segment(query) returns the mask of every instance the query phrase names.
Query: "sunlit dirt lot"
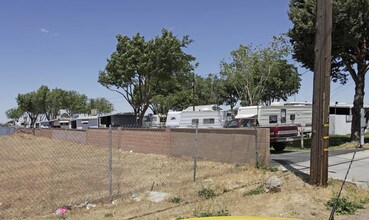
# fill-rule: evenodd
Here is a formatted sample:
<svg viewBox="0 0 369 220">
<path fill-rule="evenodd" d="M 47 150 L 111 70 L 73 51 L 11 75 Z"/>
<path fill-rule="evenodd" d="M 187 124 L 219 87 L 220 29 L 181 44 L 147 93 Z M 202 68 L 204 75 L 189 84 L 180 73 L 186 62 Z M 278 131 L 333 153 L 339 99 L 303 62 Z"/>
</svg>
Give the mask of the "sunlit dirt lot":
<svg viewBox="0 0 369 220">
<path fill-rule="evenodd" d="M 253 215 L 283 217 L 292 217 L 302 219 L 327 219 L 331 211 L 324 205 L 339 191 L 340 182 L 330 180 L 327 188 L 312 186 L 306 183 L 305 177 L 299 177 L 290 172 L 273 169 L 258 169 L 240 164 L 224 164 L 211 162 L 199 161 L 196 176 L 196 182 L 193 182 L 193 169 L 194 161 L 190 158 L 185 159 L 149 154 L 143 154 L 132 152 L 125 152 L 118 149 L 113 149 L 113 175 L 112 184 L 113 202 L 109 202 L 109 191 L 108 152 L 106 148 L 99 148 L 47 139 L 23 134 L 0 138 L 0 219 L 60 219 L 53 213 L 59 206 L 68 205 L 72 208 L 63 218 L 69 219 L 179 219 L 197 216 L 216 215 L 248 216 Z M 369 192 L 346 183 L 342 195 L 347 197 L 354 201 L 369 201 Z M 260 191 L 266 179 L 272 176 L 278 176 L 282 182 L 281 192 L 271 193 Z M 165 200 L 157 203 L 149 201 L 147 197 L 147 191 L 155 191 L 169 193 Z M 77 208 L 78 205 L 87 201 L 95 206 L 89 209 L 85 207 Z M 205 188 L 211 197 L 207 199 L 199 195 L 199 191 L 204 192 Z M 355 216 L 336 216 L 336 219 L 355 219 Z"/>
</svg>

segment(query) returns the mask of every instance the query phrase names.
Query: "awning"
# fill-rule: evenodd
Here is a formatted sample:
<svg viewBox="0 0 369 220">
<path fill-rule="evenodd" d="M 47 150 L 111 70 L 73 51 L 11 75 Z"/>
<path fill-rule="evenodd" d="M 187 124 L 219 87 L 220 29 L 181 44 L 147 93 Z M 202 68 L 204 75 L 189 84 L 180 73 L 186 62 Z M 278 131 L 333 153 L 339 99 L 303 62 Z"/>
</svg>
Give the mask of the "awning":
<svg viewBox="0 0 369 220">
<path fill-rule="evenodd" d="M 241 119 L 251 118 L 257 115 L 254 114 L 239 114 L 235 116 L 236 119 L 240 119 L 243 118 Z"/>
</svg>

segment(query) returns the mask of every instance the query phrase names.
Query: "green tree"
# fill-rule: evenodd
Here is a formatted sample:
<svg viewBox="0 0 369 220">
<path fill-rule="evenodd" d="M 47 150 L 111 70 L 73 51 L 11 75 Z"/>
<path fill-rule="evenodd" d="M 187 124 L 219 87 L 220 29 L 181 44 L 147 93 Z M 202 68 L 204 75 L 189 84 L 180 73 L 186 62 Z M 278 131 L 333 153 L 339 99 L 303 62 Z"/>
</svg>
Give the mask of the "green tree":
<svg viewBox="0 0 369 220">
<path fill-rule="evenodd" d="M 183 51 L 191 42 L 188 36 L 184 36 L 181 41 L 170 31 L 163 29 L 160 35 L 151 40 L 145 41 L 144 37 L 138 34 L 131 38 L 119 35 L 117 37 L 118 43 L 116 49 L 108 60 L 104 71 L 100 71 L 98 82 L 110 90 L 114 91 L 122 95 L 127 102 L 131 105 L 135 113 L 139 118 L 141 123 L 146 111 L 149 107 L 154 97 L 158 95 L 165 95 L 173 89 L 170 85 L 176 85 L 170 81 L 189 81 L 195 66 L 190 63 L 196 59 L 192 56 L 187 54 Z"/>
<path fill-rule="evenodd" d="M 40 114 L 41 119 L 44 119 L 45 116 L 48 121 L 50 118 L 50 114 L 49 116 L 47 109 L 48 111 L 48 107 L 47 98 L 48 94 L 50 91 L 48 87 L 49 86 L 42 85 L 36 92 L 36 102 L 39 106 L 41 110 Z"/>
<path fill-rule="evenodd" d="M 195 105 L 199 105 L 218 104 L 222 104 L 223 102 L 220 97 L 221 91 L 221 87 L 220 80 L 216 75 L 212 74 L 208 74 L 208 76 L 203 78 L 204 77 L 198 76 L 196 77 L 195 86 Z"/>
<path fill-rule="evenodd" d="M 351 134 L 352 139 L 355 133 L 360 131 L 360 110 L 363 106 L 365 81 L 365 76 L 369 68 L 369 30 L 369 0 L 333 0 L 332 39 L 332 55 L 331 59 L 332 69 L 331 75 L 334 82 L 340 81 L 342 84 L 346 83 L 348 75 L 350 75 L 355 84 L 355 92 L 353 104 L 353 114 Z M 293 56 L 297 61 L 301 62 L 303 66 L 313 71 L 314 65 L 314 52 L 316 13 L 316 4 L 315 0 L 291 0 L 290 5 L 289 17 L 293 24 L 293 28 L 289 30 L 288 35 L 293 46 L 294 51 Z"/>
<path fill-rule="evenodd" d="M 23 111 L 19 108 L 12 108 L 8 110 L 5 113 L 7 117 L 7 118 L 12 119 L 16 121 L 16 120 L 20 120 L 18 119 L 23 115 Z"/>
<path fill-rule="evenodd" d="M 300 76 L 295 67 L 287 62 L 286 58 L 289 53 L 289 48 L 283 37 L 274 37 L 272 42 L 264 49 L 258 48 L 254 48 L 251 44 L 246 46 L 240 45 L 238 49 L 231 52 L 232 61 L 231 63 L 221 62 L 221 78 L 232 83 L 232 85 L 227 85 L 227 89 L 234 94 L 235 90 L 238 94 L 230 96 L 234 98 L 240 97 L 241 105 L 247 106 L 260 104 L 258 103 L 268 103 L 275 100 L 287 100 L 288 96 L 297 93 L 300 87 Z"/>
<path fill-rule="evenodd" d="M 23 112 L 27 114 L 30 121 L 30 127 L 34 127 L 34 125 L 39 115 L 43 113 L 43 109 L 42 102 L 40 102 L 40 99 L 36 91 L 34 91 L 29 93 L 23 94 L 18 94 L 17 98 L 18 108 Z"/>
<path fill-rule="evenodd" d="M 112 103 L 108 100 L 104 98 L 94 98 L 96 99 L 91 99 L 89 100 L 87 105 L 88 113 L 92 112 L 91 111 L 91 110 L 96 109 L 98 114 L 112 113 L 110 112 L 114 111 L 114 107 Z"/>
<path fill-rule="evenodd" d="M 180 111 L 192 105 L 193 101 L 193 98 L 192 89 L 185 89 L 177 91 L 171 93 L 167 95 L 158 95 L 153 97 L 151 104 L 151 108 L 154 114 L 165 114 L 170 110 Z"/>
<path fill-rule="evenodd" d="M 220 89 L 220 95 L 219 93 L 220 100 L 222 103 L 228 106 L 233 110 L 234 106 L 238 103 L 239 99 L 239 96 L 237 90 L 235 86 L 237 84 L 236 82 L 232 82 L 231 80 L 224 76 L 221 76 L 219 83 Z"/>
<path fill-rule="evenodd" d="M 153 98 L 151 106 L 154 114 L 162 113 L 160 114 L 166 114 L 169 109 L 174 110 L 182 110 L 190 106 L 195 105 L 222 104 L 225 102 L 222 96 L 223 92 L 222 89 L 223 89 L 221 81 L 216 75 L 212 74 L 208 74 L 206 77 L 194 76 L 195 80 L 194 87 L 195 85 L 195 90 L 193 91 L 192 83 L 182 84 L 175 92 L 170 92 L 166 95 L 158 95 Z"/>
<path fill-rule="evenodd" d="M 76 114 L 88 113 L 87 106 L 88 97 L 85 95 L 77 93 L 79 92 L 73 91 L 65 91 L 63 101 L 63 106 L 62 108 L 66 111 L 66 115 L 69 117 L 71 117 Z"/>
<path fill-rule="evenodd" d="M 64 108 L 65 104 L 64 105 L 64 100 L 66 96 L 67 92 L 65 90 L 57 88 L 50 90 L 47 94 L 46 98 L 45 113 L 47 120 L 56 119 L 60 114 L 60 110 Z"/>
</svg>

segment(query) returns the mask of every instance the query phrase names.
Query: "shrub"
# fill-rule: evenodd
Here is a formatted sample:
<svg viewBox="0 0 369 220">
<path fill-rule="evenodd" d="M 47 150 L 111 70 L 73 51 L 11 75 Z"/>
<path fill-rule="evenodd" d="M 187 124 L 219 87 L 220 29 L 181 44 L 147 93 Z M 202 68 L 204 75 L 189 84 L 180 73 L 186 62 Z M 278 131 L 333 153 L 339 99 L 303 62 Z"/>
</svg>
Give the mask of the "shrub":
<svg viewBox="0 0 369 220">
<path fill-rule="evenodd" d="M 358 208 L 359 209 L 365 208 L 362 206 L 364 205 L 359 202 L 350 201 L 349 199 L 345 197 L 341 197 L 337 199 L 338 198 L 334 197 L 327 201 L 326 206 L 329 208 L 333 208 L 337 202 L 337 204 L 335 212 L 340 214 L 347 215 L 355 214 Z"/>
<path fill-rule="evenodd" d="M 216 195 L 214 191 L 214 190 L 207 188 L 203 188 L 203 189 L 198 191 L 198 195 L 199 197 L 207 199 L 214 198 Z"/>
<path fill-rule="evenodd" d="M 177 196 L 175 196 L 171 198 L 170 201 L 170 202 L 178 204 L 178 203 L 182 202 L 182 198 Z"/>
<path fill-rule="evenodd" d="M 257 168 L 261 170 L 273 172 L 277 172 L 279 170 L 277 166 L 268 167 L 262 162 L 258 161 L 256 165 Z"/>
</svg>

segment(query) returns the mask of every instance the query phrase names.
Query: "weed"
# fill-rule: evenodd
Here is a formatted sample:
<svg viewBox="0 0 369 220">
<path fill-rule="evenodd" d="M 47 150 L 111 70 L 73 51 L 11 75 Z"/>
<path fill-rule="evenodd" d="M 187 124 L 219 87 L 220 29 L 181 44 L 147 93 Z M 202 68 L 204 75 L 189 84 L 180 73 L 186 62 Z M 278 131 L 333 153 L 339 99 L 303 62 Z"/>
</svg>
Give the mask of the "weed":
<svg viewBox="0 0 369 220">
<path fill-rule="evenodd" d="M 183 199 L 181 197 L 175 196 L 171 198 L 170 201 L 170 202 L 178 204 L 178 203 L 182 202 Z"/>
<path fill-rule="evenodd" d="M 271 172 L 276 172 L 280 169 L 276 166 L 271 166 L 273 167 L 268 167 L 267 170 Z"/>
<path fill-rule="evenodd" d="M 335 212 L 336 212 L 343 215 L 351 215 L 356 213 L 357 209 L 361 209 L 364 208 L 362 203 L 358 202 L 351 201 L 347 198 L 345 197 L 341 197 L 337 199 L 336 197 L 332 197 L 326 204 L 327 208 L 333 208 L 336 203 L 337 203 L 336 209 Z"/>
<path fill-rule="evenodd" d="M 241 164 L 237 163 L 235 164 L 235 168 L 237 168 L 241 167 Z"/>
<path fill-rule="evenodd" d="M 262 162 L 258 161 L 256 165 L 257 168 L 265 171 L 276 172 L 279 170 L 278 167 L 274 166 L 272 167 L 268 167 Z"/>
<path fill-rule="evenodd" d="M 226 209 L 221 209 L 220 211 L 212 212 L 213 211 L 199 212 L 195 212 L 194 215 L 196 217 L 204 217 L 221 216 L 230 216 L 229 211 Z"/>
<path fill-rule="evenodd" d="M 203 188 L 203 189 L 198 191 L 198 195 L 199 197 L 207 199 L 214 198 L 216 195 L 214 191 L 214 190 L 207 188 Z"/>
<path fill-rule="evenodd" d="M 265 190 L 263 185 L 260 185 L 254 189 L 248 191 L 243 194 L 245 196 L 249 196 L 256 195 L 260 194 L 265 193 Z"/>
<path fill-rule="evenodd" d="M 105 213 L 104 217 L 113 217 L 113 213 Z"/>
</svg>

